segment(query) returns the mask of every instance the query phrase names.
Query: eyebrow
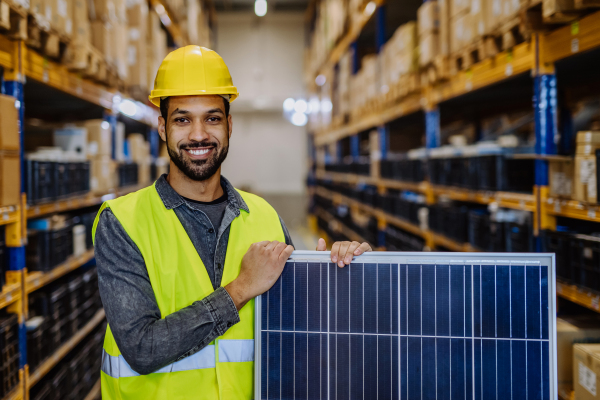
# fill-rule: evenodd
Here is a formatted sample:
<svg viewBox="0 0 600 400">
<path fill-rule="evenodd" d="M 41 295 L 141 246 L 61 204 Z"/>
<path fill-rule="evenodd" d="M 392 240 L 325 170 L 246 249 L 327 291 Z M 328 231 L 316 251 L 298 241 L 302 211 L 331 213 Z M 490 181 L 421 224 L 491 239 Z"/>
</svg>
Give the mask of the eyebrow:
<svg viewBox="0 0 600 400">
<path fill-rule="evenodd" d="M 179 114 L 180 115 L 186 115 L 192 113 L 188 110 L 176 108 L 171 114 L 171 118 L 172 117 Z M 213 114 L 218 113 L 224 115 L 224 111 L 220 108 L 214 108 L 209 110 L 205 113 L 209 114 Z"/>
</svg>

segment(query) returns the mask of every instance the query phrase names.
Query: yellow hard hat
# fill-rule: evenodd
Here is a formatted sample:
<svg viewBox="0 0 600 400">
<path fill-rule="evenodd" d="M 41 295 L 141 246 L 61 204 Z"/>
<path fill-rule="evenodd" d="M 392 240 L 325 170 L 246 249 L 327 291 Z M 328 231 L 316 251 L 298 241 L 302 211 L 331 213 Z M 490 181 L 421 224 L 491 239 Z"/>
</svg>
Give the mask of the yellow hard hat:
<svg viewBox="0 0 600 400">
<path fill-rule="evenodd" d="M 164 97 L 194 95 L 229 95 L 230 103 L 239 96 L 237 89 L 233 84 L 228 68 L 224 61 L 215 51 L 195 45 L 189 45 L 170 52 L 161 63 L 154 82 L 154 87 L 148 99 L 156 106 L 160 106 L 160 99 Z"/>
</svg>

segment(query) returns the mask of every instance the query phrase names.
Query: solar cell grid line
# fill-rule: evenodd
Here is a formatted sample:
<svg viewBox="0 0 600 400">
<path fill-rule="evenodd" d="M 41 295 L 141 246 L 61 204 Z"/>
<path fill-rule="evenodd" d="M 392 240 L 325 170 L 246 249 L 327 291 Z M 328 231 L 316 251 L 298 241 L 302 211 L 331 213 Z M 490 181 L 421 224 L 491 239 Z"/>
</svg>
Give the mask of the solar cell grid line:
<svg viewBox="0 0 600 400">
<path fill-rule="evenodd" d="M 329 252 L 294 252 L 281 277 L 269 291 L 255 300 L 255 399 L 348 399 L 362 398 L 443 400 L 532 399 L 556 399 L 555 279 L 553 254 L 392 253 L 372 252 L 355 258 L 350 266 L 342 269 L 329 262 Z"/>
</svg>

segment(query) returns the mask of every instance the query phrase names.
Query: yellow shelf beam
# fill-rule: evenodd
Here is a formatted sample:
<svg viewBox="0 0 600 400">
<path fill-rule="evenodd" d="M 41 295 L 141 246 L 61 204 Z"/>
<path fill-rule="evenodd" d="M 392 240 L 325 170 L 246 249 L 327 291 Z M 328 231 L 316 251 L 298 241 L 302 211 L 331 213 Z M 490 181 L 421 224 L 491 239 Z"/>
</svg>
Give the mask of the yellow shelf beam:
<svg viewBox="0 0 600 400">
<path fill-rule="evenodd" d="M 6 396 L 1 400 L 20 400 L 24 399 L 23 392 L 23 387 L 22 382 L 18 382 L 20 383 Z"/>
<path fill-rule="evenodd" d="M 422 104 L 422 93 L 414 93 L 409 95 L 396 104 L 385 108 L 379 112 L 364 116 L 355 121 L 336 129 L 325 128 L 315 135 L 315 145 L 319 146 L 336 141 L 343 138 L 394 120 L 403 116 L 408 115 L 423 109 Z"/>
<path fill-rule="evenodd" d="M 98 398 L 99 398 L 101 390 L 101 380 L 99 379 L 94 385 L 93 387 L 85 398 L 84 400 L 94 400 Z"/>
<path fill-rule="evenodd" d="M 11 206 L 13 207 L 8 207 L 0 208 L 0 225 L 5 225 L 14 223 L 18 222 L 20 218 L 19 207 L 17 206 Z"/>
<path fill-rule="evenodd" d="M 600 205 L 594 204 L 588 204 L 573 200 L 563 200 L 556 198 L 548 198 L 542 205 L 543 210 L 542 211 L 549 215 L 590 221 L 595 222 L 600 222 Z"/>
<path fill-rule="evenodd" d="M 594 311 L 600 312 L 600 294 L 589 290 L 589 289 L 570 284 L 557 279 L 556 290 L 558 296 L 565 299 Z"/>
<path fill-rule="evenodd" d="M 163 24 L 171 36 L 172 36 L 176 46 L 181 47 L 190 43 L 187 37 L 183 35 L 181 28 L 176 20 L 172 11 L 164 0 L 149 0 L 153 8 L 157 13 Z"/>
<path fill-rule="evenodd" d="M 76 346 L 95 328 L 105 319 L 105 311 L 101 308 L 95 315 L 84 327 L 58 349 L 44 362 L 34 371 L 30 374 L 27 382 L 28 390 L 32 387 L 43 377 Z"/>
<path fill-rule="evenodd" d="M 373 177 L 361 175 L 344 173 L 327 172 L 323 170 L 317 170 L 316 175 L 318 179 L 330 180 L 334 182 L 353 184 L 364 184 L 376 186 L 381 186 L 390 189 L 403 190 L 407 190 L 421 193 L 426 191 L 427 187 L 427 182 L 418 182 L 420 183 L 398 181 L 394 180 L 373 178 Z"/>
<path fill-rule="evenodd" d="M 315 215 L 327 221 L 335 221 L 336 225 L 333 225 L 332 229 L 347 236 L 350 240 L 359 242 L 361 243 L 367 241 L 363 237 L 345 225 L 341 222 L 335 217 L 326 211 L 319 207 L 316 207 L 315 211 Z"/>
<path fill-rule="evenodd" d="M 53 202 L 36 205 L 27 205 L 27 219 L 31 218 L 38 217 L 58 212 L 68 211 L 101 204 L 106 200 L 122 196 L 140 189 L 148 185 L 135 185 L 121 188 L 111 193 L 100 195 L 90 193 L 82 196 L 78 196 Z"/>
<path fill-rule="evenodd" d="M 2 309 L 17 301 L 21 299 L 22 295 L 21 283 L 19 282 L 9 284 L 5 284 L 0 295 L 0 309 Z"/>
<path fill-rule="evenodd" d="M 593 49 L 600 48 L 600 11 L 596 12 L 568 25 L 555 30 L 543 36 L 541 43 L 541 59 L 546 63 L 553 63 L 579 53 Z"/>
<path fill-rule="evenodd" d="M 67 274 L 68 273 L 80 267 L 89 261 L 94 257 L 94 248 L 88 250 L 80 256 L 72 256 L 65 262 L 47 272 L 41 272 L 39 271 L 28 273 L 25 279 L 25 290 L 28 294 Z"/>
<path fill-rule="evenodd" d="M 0 35 L 0 65 L 6 69 L 11 70 L 16 68 L 16 63 L 14 55 L 15 55 L 15 42 L 7 37 L 6 35 Z"/>
</svg>

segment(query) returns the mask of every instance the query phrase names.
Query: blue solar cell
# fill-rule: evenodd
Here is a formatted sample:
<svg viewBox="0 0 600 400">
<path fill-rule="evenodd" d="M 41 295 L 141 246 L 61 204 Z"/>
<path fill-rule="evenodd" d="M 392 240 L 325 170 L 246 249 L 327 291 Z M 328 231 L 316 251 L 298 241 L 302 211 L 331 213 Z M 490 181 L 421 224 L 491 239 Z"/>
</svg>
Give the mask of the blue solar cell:
<svg viewBox="0 0 600 400">
<path fill-rule="evenodd" d="M 497 392 L 496 367 L 497 363 L 496 358 L 496 340 L 490 340 L 482 339 L 482 363 L 481 367 L 483 394 L 483 399 L 488 400 L 497 399 Z"/>
<path fill-rule="evenodd" d="M 482 400 L 483 393 L 482 378 L 482 339 L 473 339 L 474 345 L 473 347 L 474 351 L 474 367 L 473 365 L 474 373 L 474 400 Z"/>
<path fill-rule="evenodd" d="M 526 271 L 526 338 L 541 338 L 541 322 L 542 324 L 540 309 L 541 300 L 540 285 L 540 268 L 537 266 L 527 266 Z"/>
<path fill-rule="evenodd" d="M 450 367 L 451 361 L 449 356 L 450 354 L 450 339 L 446 338 L 436 338 L 436 354 L 437 382 L 436 380 L 437 388 L 437 400 L 449 400 L 451 388 L 450 385 L 450 376 L 451 372 Z"/>
<path fill-rule="evenodd" d="M 512 317 L 511 322 L 511 338 L 525 338 L 525 282 L 524 275 L 525 266 L 511 266 L 510 270 L 511 290 L 511 313 Z"/>
<path fill-rule="evenodd" d="M 511 377 L 513 398 L 518 399 L 527 399 L 527 365 L 524 359 L 523 359 L 526 354 L 526 342 L 521 340 L 513 340 L 511 343 L 511 353 L 516 356 L 512 358 L 511 365 Z"/>
<path fill-rule="evenodd" d="M 466 362 L 465 339 L 451 339 L 450 344 L 451 347 L 450 352 L 451 368 L 450 366 L 451 386 L 451 400 L 463 400 L 466 394 L 465 393 L 466 388 L 465 385 Z"/>
<path fill-rule="evenodd" d="M 425 316 L 435 316 L 436 299 L 435 292 L 435 265 L 422 265 L 421 267 L 423 296 L 422 297 L 422 314 Z M 422 322 L 422 334 L 433 336 L 435 335 L 436 318 L 424 318 Z"/>
<path fill-rule="evenodd" d="M 294 291 L 295 263 L 287 263 L 282 274 L 281 281 L 282 288 L 286 288 L 281 291 L 281 330 L 290 331 L 294 331 Z"/>
<path fill-rule="evenodd" d="M 482 337 L 481 304 L 481 268 L 479 265 L 475 265 L 472 267 L 473 271 L 473 335 L 476 337 Z"/>
<path fill-rule="evenodd" d="M 548 292 L 551 272 L 546 264 L 485 262 L 475 265 L 454 260 L 449 263 L 428 263 L 396 264 L 388 262 L 354 263 L 342 269 L 331 263 L 288 262 L 280 278 L 269 292 L 261 297 L 257 310 L 261 315 L 257 322 L 257 334 L 261 341 L 258 353 L 261 364 L 256 373 L 260 375 L 260 399 L 422 399 L 429 400 L 547 399 L 552 395 L 553 375 L 549 325 L 550 299 Z"/>
<path fill-rule="evenodd" d="M 400 356 L 399 358 L 400 366 L 400 400 L 408 400 L 408 337 L 404 336 L 400 336 L 400 341 L 399 352 Z"/>
<path fill-rule="evenodd" d="M 281 337 L 281 399 L 293 399 L 294 395 L 294 377 L 295 373 L 294 368 L 294 359 L 297 355 L 295 351 L 295 343 L 294 338 L 295 334 L 292 332 L 282 332 Z"/>
<path fill-rule="evenodd" d="M 364 346 L 364 335 L 350 335 L 350 353 L 351 357 L 350 364 L 350 398 L 362 398 L 363 388 L 364 364 L 363 366 L 364 358 L 363 360 Z"/>
<path fill-rule="evenodd" d="M 510 307 L 506 306 L 510 304 L 510 295 L 509 266 L 498 266 L 496 269 L 496 284 L 497 322 L 496 326 L 498 338 L 510 338 L 510 330 L 511 326 L 510 313 Z"/>
<path fill-rule="evenodd" d="M 437 265 L 436 268 L 435 280 L 436 284 L 435 296 L 436 300 L 436 336 L 450 336 L 450 307 L 449 292 L 450 288 L 449 265 Z"/>
<path fill-rule="evenodd" d="M 377 372 L 378 361 L 377 340 L 377 335 L 364 335 L 364 342 L 364 400 L 377 400 L 378 381 Z"/>
<path fill-rule="evenodd" d="M 408 399 L 417 399 L 421 397 L 422 382 L 421 367 L 421 338 L 417 337 L 410 337 L 409 335 L 408 340 Z"/>
<path fill-rule="evenodd" d="M 348 385 L 350 378 L 350 364 L 351 360 L 350 343 L 350 335 L 344 334 L 336 335 L 337 339 L 336 344 L 336 374 L 337 372 L 336 382 L 346 382 L 346 384 L 341 384 L 337 385 L 337 394 L 335 398 L 341 399 L 345 399 L 349 398 L 350 390 L 350 386 Z"/>
<path fill-rule="evenodd" d="M 322 357 L 321 338 L 321 334 L 309 333 L 307 339 L 307 379 L 308 387 L 307 398 L 316 399 L 321 397 L 321 361 Z"/>
<path fill-rule="evenodd" d="M 549 339 L 548 316 L 548 298 L 547 294 L 548 290 L 548 270 L 546 266 L 541 266 L 541 278 L 540 282 L 541 288 L 541 315 L 542 319 L 541 324 L 542 331 L 541 338 L 544 339 Z"/>
<path fill-rule="evenodd" d="M 336 313 L 336 332 L 350 332 L 350 273 L 351 265 L 344 268 L 336 268 L 336 289 L 337 297 L 336 302 L 337 306 Z"/>
<path fill-rule="evenodd" d="M 377 373 L 378 383 L 377 394 L 377 398 L 382 400 L 387 399 L 392 399 L 393 390 L 392 383 L 392 341 L 391 336 L 381 335 L 377 337 L 377 350 L 378 354 Z"/>
<path fill-rule="evenodd" d="M 422 400 L 436 400 L 436 385 L 434 384 L 436 381 L 436 339 L 432 337 L 424 337 L 422 340 L 422 378 L 424 382 L 429 382 L 430 384 L 423 386 Z"/>
<path fill-rule="evenodd" d="M 391 289 L 392 283 L 391 264 L 379 264 L 377 270 L 378 289 L 377 298 L 377 313 L 378 317 L 377 320 L 378 328 L 377 332 L 391 334 L 392 328 L 392 320 L 391 316 L 392 312 L 392 304 Z"/>
<path fill-rule="evenodd" d="M 407 276 L 407 272 L 408 268 L 407 265 L 399 265 L 400 270 L 399 277 L 400 284 L 399 291 L 400 297 L 399 302 L 400 322 L 400 326 L 399 330 L 401 335 L 407 335 L 407 315 L 408 309 L 407 304 L 408 300 L 407 295 L 408 289 Z"/>
<path fill-rule="evenodd" d="M 422 313 L 421 308 L 422 308 L 421 293 L 421 273 L 420 266 L 408 269 L 407 286 L 408 286 L 407 293 L 407 313 L 408 317 L 407 326 L 408 335 L 421 335 L 421 317 Z"/>
<path fill-rule="evenodd" d="M 465 307 L 465 336 L 473 336 L 472 326 L 473 322 L 472 313 L 472 299 L 473 295 L 472 290 L 472 266 L 465 266 L 464 273 L 465 271 L 465 299 L 464 303 Z"/>
<path fill-rule="evenodd" d="M 308 264 L 309 273 L 307 273 L 307 302 L 308 318 L 307 325 L 309 331 L 317 332 L 321 332 L 321 317 L 322 311 L 321 298 L 321 294 L 324 289 L 322 286 L 322 282 L 320 278 L 320 273 L 321 265 L 316 263 L 312 263 Z"/>
<path fill-rule="evenodd" d="M 464 284 L 464 265 L 450 265 L 450 327 L 451 336 L 464 336 L 465 321 L 464 306 L 465 297 Z"/>
<path fill-rule="evenodd" d="M 498 399 L 507 399 L 511 398 L 511 391 L 512 389 L 510 384 L 511 380 L 511 360 L 510 341 L 506 340 L 497 340 L 497 367 L 498 395 Z"/>
<path fill-rule="evenodd" d="M 307 288 L 307 263 L 296 263 L 294 270 L 295 274 L 294 279 L 294 331 L 307 331 L 307 321 L 308 317 L 307 312 L 307 295 L 308 297 Z"/>
<path fill-rule="evenodd" d="M 354 333 L 363 333 L 363 303 L 364 299 L 363 290 L 363 273 L 364 271 L 363 264 L 357 263 L 351 265 L 350 272 L 350 311 L 352 309 L 350 321 L 350 331 Z"/>
<path fill-rule="evenodd" d="M 542 355 L 541 348 L 542 342 L 538 341 L 527 341 L 526 344 L 527 366 L 527 400 L 542 400 L 542 388 L 541 367 L 542 369 L 541 360 Z"/>
<path fill-rule="evenodd" d="M 377 333 L 377 264 L 364 264 L 364 312 L 363 316 L 364 320 L 364 333 Z"/>
<path fill-rule="evenodd" d="M 281 381 L 281 359 L 282 355 L 281 350 L 281 333 L 276 333 L 270 332 L 267 339 L 268 353 L 268 374 L 267 379 L 268 381 L 266 397 L 269 399 L 280 399 Z"/>
</svg>

